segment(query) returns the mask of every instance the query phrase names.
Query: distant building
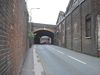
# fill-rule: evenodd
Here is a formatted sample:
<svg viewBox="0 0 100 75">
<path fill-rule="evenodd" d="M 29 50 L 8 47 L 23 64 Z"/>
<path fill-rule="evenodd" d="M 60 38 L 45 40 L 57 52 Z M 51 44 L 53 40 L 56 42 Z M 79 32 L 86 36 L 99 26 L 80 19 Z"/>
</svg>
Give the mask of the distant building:
<svg viewBox="0 0 100 75">
<path fill-rule="evenodd" d="M 72 50 L 84 53 L 91 55 L 98 56 L 100 56 L 100 37 L 99 39 L 100 35 L 100 0 L 70 0 L 69 4 L 66 10 L 65 15 L 62 19 L 59 20 L 60 16 L 58 17 L 56 30 L 55 34 L 56 32 L 56 39 L 57 45 L 59 45 L 63 47 L 65 47 Z"/>
</svg>

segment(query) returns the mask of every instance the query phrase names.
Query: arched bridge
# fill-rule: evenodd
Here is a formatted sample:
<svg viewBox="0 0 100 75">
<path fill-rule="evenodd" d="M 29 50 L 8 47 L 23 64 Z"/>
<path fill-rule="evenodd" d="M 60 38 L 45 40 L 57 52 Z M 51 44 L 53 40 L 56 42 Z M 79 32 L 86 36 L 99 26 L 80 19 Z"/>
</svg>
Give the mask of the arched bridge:
<svg viewBox="0 0 100 75">
<path fill-rule="evenodd" d="M 35 23 L 31 23 L 32 27 L 32 31 L 35 35 L 36 34 L 34 38 L 34 43 L 36 44 L 40 44 L 40 41 L 41 37 L 46 36 L 47 36 L 51 39 L 49 40 L 52 45 L 54 42 L 54 37 L 55 29 L 56 25 L 45 24 Z"/>
</svg>

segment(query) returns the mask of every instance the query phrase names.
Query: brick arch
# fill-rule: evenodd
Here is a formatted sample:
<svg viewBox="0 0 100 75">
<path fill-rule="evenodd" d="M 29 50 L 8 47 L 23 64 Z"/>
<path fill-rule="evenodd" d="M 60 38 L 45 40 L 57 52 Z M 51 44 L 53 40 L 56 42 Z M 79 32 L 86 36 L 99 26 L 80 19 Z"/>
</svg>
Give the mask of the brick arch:
<svg viewBox="0 0 100 75">
<path fill-rule="evenodd" d="M 48 30 L 37 30 L 39 31 L 35 31 L 34 34 L 36 34 L 34 38 L 34 43 L 36 44 L 40 44 L 40 37 L 44 36 L 48 36 L 52 39 L 51 44 L 54 44 L 54 32 L 52 32 Z"/>
<path fill-rule="evenodd" d="M 33 33 L 39 31 L 43 30 L 48 31 L 54 33 L 54 30 L 47 28 L 36 28 L 38 29 L 34 29 Z"/>
</svg>

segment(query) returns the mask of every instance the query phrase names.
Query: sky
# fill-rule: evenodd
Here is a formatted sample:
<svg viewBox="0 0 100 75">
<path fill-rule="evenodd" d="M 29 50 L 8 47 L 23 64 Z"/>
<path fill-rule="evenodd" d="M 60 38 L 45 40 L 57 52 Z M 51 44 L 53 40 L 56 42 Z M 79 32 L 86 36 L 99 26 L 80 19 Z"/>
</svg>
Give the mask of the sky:
<svg viewBox="0 0 100 75">
<path fill-rule="evenodd" d="M 26 0 L 27 4 L 27 7 L 29 11 L 29 13 L 31 13 L 32 20 L 30 21 L 33 22 L 38 23 L 51 24 L 55 25 L 58 17 L 59 11 L 64 11 L 64 13 L 69 2 L 69 0 Z M 36 8 L 40 8 L 41 9 L 36 9 Z"/>
</svg>

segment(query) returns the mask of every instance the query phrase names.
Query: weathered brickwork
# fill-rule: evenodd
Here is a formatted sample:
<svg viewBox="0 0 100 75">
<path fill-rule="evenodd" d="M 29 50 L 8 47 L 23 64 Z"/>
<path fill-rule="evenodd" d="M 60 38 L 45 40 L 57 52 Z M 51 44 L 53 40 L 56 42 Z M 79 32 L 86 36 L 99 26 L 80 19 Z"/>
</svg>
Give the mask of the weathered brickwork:
<svg viewBox="0 0 100 75">
<path fill-rule="evenodd" d="M 58 35 L 59 37 L 59 33 L 58 30 L 59 32 L 59 27 L 57 26 L 55 29 L 54 40 L 55 44 L 58 45 L 59 43 L 59 38 Z"/>
<path fill-rule="evenodd" d="M 27 47 L 26 45 L 27 41 L 27 37 L 26 32 L 27 34 L 27 29 L 28 15 L 25 2 L 24 0 L 0 0 L 0 75 L 18 75 L 20 73 L 21 69 L 24 59 Z"/>
<path fill-rule="evenodd" d="M 62 47 L 65 47 L 65 20 L 61 22 L 61 37 L 62 35 L 61 43 Z"/>
<path fill-rule="evenodd" d="M 61 21 L 65 21 L 65 34 L 61 33 L 57 33 L 59 34 L 63 34 L 63 36 L 59 36 L 58 36 L 57 40 L 60 40 L 64 38 L 62 37 L 65 36 L 65 47 L 69 49 L 75 50 L 76 51 L 81 52 L 92 55 L 97 56 L 99 56 L 100 54 L 99 46 L 97 45 L 100 45 L 98 40 L 99 39 L 98 35 L 99 37 L 98 31 L 99 27 L 98 29 L 98 22 L 97 18 L 99 14 L 100 16 L 100 1 L 98 0 L 77 0 L 75 3 L 74 0 L 70 0 L 70 1 L 65 13 L 65 16 L 63 16 L 63 19 L 58 22 L 57 25 L 58 25 L 57 27 L 63 22 Z M 58 44 L 59 46 L 59 42 L 61 42 L 62 46 L 63 45 L 62 42 L 63 41 L 59 41 Z M 62 24 L 60 27 L 62 28 Z M 58 18 L 61 17 L 60 15 Z M 57 31 L 60 32 L 60 30 Z"/>
<path fill-rule="evenodd" d="M 72 33 L 71 26 L 72 28 L 71 23 L 71 15 L 70 15 L 66 18 L 65 22 L 66 20 L 66 25 L 67 23 L 65 30 L 66 28 L 66 35 L 65 33 L 66 37 L 66 41 L 65 39 L 66 43 L 66 47 L 70 49 L 72 49 L 72 42 L 71 37 L 72 39 L 72 35 L 71 31 Z"/>
<path fill-rule="evenodd" d="M 73 30 L 72 33 L 73 31 L 72 35 L 73 33 L 72 38 L 73 36 L 72 42 L 73 44 L 72 49 L 76 50 L 77 51 L 81 51 L 81 31 L 80 18 L 80 7 L 77 7 L 72 13 L 72 26 L 73 24 L 72 29 Z"/>
<path fill-rule="evenodd" d="M 65 47 L 65 21 L 63 21 L 60 23 L 58 22 L 61 21 L 65 14 L 63 13 L 65 12 L 60 11 L 58 16 L 57 23 L 59 23 L 59 24 L 56 28 L 55 35 L 55 44 L 59 43 L 57 44 L 60 46 Z"/>
<path fill-rule="evenodd" d="M 95 44 L 97 44 L 93 41 L 96 41 L 94 39 L 95 35 L 92 33 L 96 32 L 92 29 L 94 29 L 93 25 L 94 27 L 93 21 L 91 21 L 91 34 L 90 38 L 86 38 L 86 26 L 85 28 L 86 24 L 86 17 L 89 13 L 89 16 L 91 13 L 91 20 L 93 18 L 92 15 L 91 11 L 92 11 L 91 7 L 90 0 L 86 0 L 81 6 L 82 10 L 81 8 L 82 12 L 81 10 L 82 18 L 82 52 L 85 53 L 93 55 L 97 55 L 96 51 L 97 53 L 97 50 Z"/>
<path fill-rule="evenodd" d="M 42 36 L 46 36 L 50 37 L 51 42 L 49 43 L 54 44 L 55 40 L 54 39 L 54 34 L 56 26 L 56 25 L 47 24 L 35 23 L 31 23 L 32 27 L 32 31 L 35 35 L 36 33 L 35 38 L 34 36 L 34 40 L 35 41 L 31 41 L 32 40 L 33 40 L 33 38 L 31 38 L 31 39 L 30 41 L 30 45 L 34 43 L 33 42 L 35 43 L 33 44 L 41 44 L 41 42 L 40 41 Z"/>
<path fill-rule="evenodd" d="M 9 41 L 8 38 L 9 34 L 8 30 L 9 30 L 10 23 L 11 23 L 10 19 L 12 16 L 13 15 L 8 15 L 12 13 L 12 7 L 13 9 L 12 5 L 13 7 L 12 3 L 10 6 L 10 2 L 13 2 L 9 0 L 8 1 L 4 0 L 0 0 L 0 75 L 10 75 L 11 73 L 10 72 L 11 66 L 10 68 L 11 64 L 11 62 L 10 58 L 11 60 L 10 55 L 10 49 L 8 45 Z"/>
</svg>

